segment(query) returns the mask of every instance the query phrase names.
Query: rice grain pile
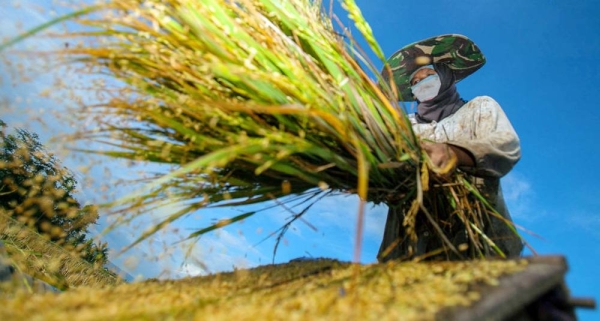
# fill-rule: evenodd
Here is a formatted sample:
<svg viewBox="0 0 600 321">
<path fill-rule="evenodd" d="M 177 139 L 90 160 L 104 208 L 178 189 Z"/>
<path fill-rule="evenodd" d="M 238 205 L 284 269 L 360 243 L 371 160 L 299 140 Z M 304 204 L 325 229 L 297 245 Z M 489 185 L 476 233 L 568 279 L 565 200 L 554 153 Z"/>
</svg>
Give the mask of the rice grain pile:
<svg viewBox="0 0 600 321">
<path fill-rule="evenodd" d="M 34 319 L 59 320 L 281 320 L 434 320 L 436 314 L 445 308 L 470 306 L 480 300 L 484 294 L 476 287 L 481 284 L 496 286 L 501 276 L 516 273 L 526 268 L 526 261 L 482 261 L 422 263 L 403 262 L 360 266 L 360 276 L 355 278 L 355 265 L 329 260 L 318 260 L 306 262 L 294 262 L 202 277 L 168 281 L 148 281 L 99 289 L 81 288 L 56 295 L 24 295 L 11 299 L 0 299 L 0 320 L 30 320 Z"/>
</svg>

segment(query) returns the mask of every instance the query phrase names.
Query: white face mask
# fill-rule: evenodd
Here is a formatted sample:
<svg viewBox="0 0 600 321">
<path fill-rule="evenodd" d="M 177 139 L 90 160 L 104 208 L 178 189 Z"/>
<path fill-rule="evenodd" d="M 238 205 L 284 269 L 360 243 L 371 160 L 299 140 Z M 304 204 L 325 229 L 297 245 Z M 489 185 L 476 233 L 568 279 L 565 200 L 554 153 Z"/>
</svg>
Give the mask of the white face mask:
<svg viewBox="0 0 600 321">
<path fill-rule="evenodd" d="M 413 94 L 417 99 L 420 102 L 431 100 L 437 96 L 441 87 L 441 81 L 438 75 L 434 74 L 427 77 L 415 85 L 410 87 Z"/>
</svg>

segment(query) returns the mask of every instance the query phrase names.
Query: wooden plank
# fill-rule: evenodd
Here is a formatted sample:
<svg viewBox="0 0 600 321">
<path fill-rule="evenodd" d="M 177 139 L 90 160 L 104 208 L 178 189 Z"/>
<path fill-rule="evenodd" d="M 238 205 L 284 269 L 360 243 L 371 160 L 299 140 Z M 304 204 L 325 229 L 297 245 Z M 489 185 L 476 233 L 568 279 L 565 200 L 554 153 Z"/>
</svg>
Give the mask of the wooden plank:
<svg viewBox="0 0 600 321">
<path fill-rule="evenodd" d="M 533 302 L 538 298 L 552 289 L 559 286 L 563 283 L 564 276 L 568 268 L 564 257 L 538 257 L 529 259 L 530 263 L 525 271 L 506 276 L 500 279 L 498 286 L 490 286 L 486 285 L 476 288 L 482 293 L 482 299 L 475 304 L 469 307 L 453 308 L 444 310 L 436 315 L 436 319 L 441 320 L 504 320 L 523 310 L 529 304 Z"/>
</svg>

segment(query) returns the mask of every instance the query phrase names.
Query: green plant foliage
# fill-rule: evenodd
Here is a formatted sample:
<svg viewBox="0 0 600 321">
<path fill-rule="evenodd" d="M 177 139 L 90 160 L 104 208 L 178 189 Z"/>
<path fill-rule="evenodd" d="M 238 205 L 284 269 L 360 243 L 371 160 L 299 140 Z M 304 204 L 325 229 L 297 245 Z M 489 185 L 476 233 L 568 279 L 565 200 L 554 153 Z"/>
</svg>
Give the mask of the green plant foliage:
<svg viewBox="0 0 600 321">
<path fill-rule="evenodd" d="M 0 120 L 0 193 L 0 207 L 7 211 L 11 217 L 47 237 L 49 241 L 56 243 L 67 249 L 76 251 L 88 262 L 103 265 L 107 262 L 107 244 L 103 243 L 97 244 L 86 238 L 87 229 L 91 224 L 95 224 L 98 218 L 98 209 L 94 206 L 82 206 L 74 197 L 77 182 L 72 173 L 66 168 L 50 153 L 45 150 L 36 134 L 22 129 L 17 129 L 14 134 L 6 134 L 6 124 Z"/>
</svg>

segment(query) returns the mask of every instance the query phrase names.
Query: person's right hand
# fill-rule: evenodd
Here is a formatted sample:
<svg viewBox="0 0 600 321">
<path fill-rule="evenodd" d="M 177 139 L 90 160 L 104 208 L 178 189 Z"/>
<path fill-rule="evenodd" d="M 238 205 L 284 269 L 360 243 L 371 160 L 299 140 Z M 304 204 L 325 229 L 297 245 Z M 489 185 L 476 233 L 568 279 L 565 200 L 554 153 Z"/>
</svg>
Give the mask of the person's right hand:
<svg viewBox="0 0 600 321">
<path fill-rule="evenodd" d="M 450 175 L 455 171 L 458 166 L 473 167 L 475 166 L 474 157 L 466 150 L 460 147 L 451 144 L 422 141 L 421 145 L 423 149 L 427 154 L 431 167 L 432 171 L 439 175 L 445 176 Z"/>
</svg>

